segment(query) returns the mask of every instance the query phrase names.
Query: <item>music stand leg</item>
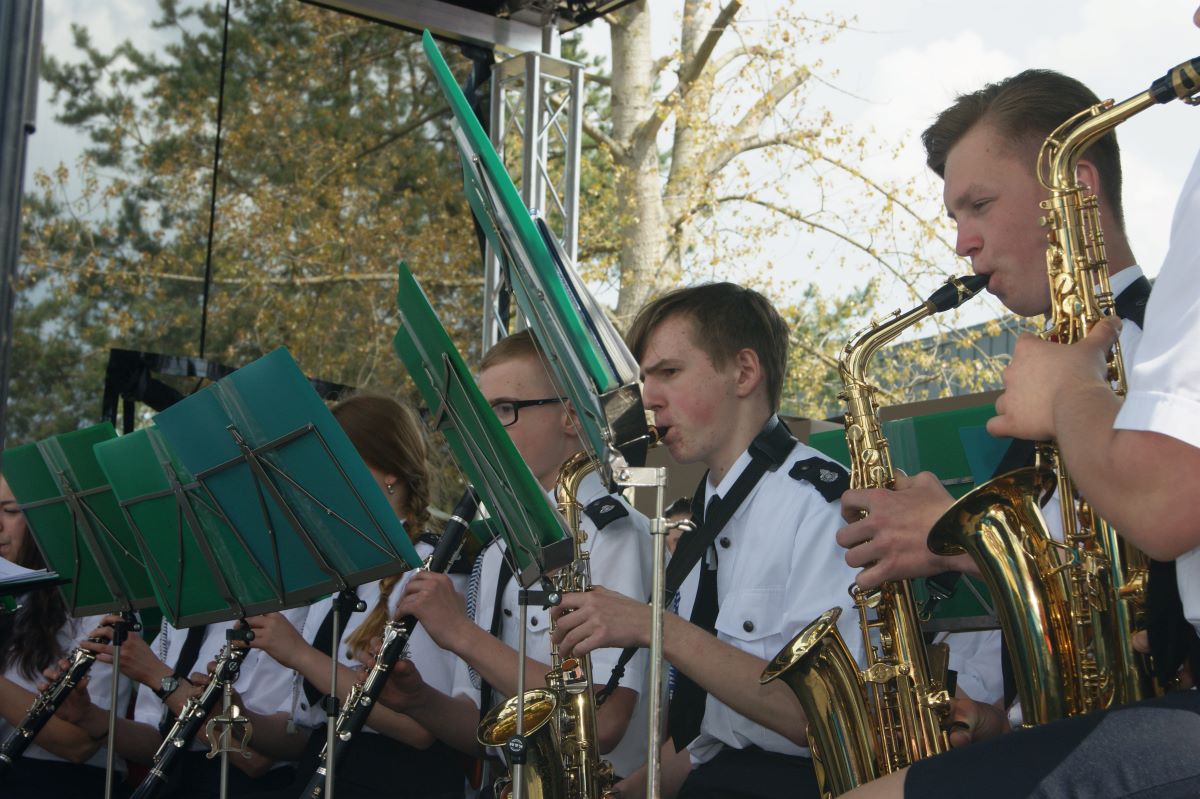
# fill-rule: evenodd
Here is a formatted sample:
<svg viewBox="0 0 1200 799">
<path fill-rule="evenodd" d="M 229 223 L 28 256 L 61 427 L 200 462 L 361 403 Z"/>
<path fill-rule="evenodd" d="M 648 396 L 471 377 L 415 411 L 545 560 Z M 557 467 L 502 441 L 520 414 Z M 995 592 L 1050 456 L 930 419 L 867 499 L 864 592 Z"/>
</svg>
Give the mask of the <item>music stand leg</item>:
<svg viewBox="0 0 1200 799">
<path fill-rule="evenodd" d="M 120 621 L 114 623 L 112 640 L 113 656 L 108 719 L 108 732 L 106 756 L 105 799 L 112 799 L 113 780 L 115 761 L 115 738 L 120 672 L 120 655 L 122 646 L 130 631 L 138 631 L 140 627 L 132 613 L 124 612 Z"/>
</svg>

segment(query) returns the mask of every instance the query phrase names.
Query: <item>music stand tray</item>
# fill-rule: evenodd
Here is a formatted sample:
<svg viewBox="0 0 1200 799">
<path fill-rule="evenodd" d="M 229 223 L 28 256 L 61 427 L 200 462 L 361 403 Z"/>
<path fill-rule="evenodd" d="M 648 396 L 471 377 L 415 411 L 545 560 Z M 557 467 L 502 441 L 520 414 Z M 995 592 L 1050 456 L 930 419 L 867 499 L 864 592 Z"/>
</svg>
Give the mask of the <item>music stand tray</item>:
<svg viewBox="0 0 1200 799">
<path fill-rule="evenodd" d="M 280 348 L 157 414 L 154 422 L 185 472 L 196 483 L 195 494 L 209 499 L 222 524 L 203 527 L 207 535 L 195 539 L 198 549 L 214 535 L 225 542 L 219 548 L 234 554 L 236 569 L 222 579 L 246 610 L 263 602 L 275 609 L 294 607 L 322 596 L 421 565 L 404 527 L 353 445 L 285 348 Z M 147 547 L 172 546 L 147 537 Z M 182 611 L 211 612 L 185 606 Z M 142 495 L 161 499 L 154 490 Z"/>
<path fill-rule="evenodd" d="M 95 444 L 117 437 L 110 423 L 103 423 L 5 451 L 5 475 L 26 516 L 30 530 L 49 567 L 70 582 L 60 586 L 69 614 L 79 616 L 113 612 L 130 612 L 155 605 L 154 593 L 133 535 L 92 449 Z"/>
<path fill-rule="evenodd" d="M 402 323 L 392 344 L 431 411 L 433 428 L 442 431 L 460 468 L 482 497 L 490 517 L 515 560 L 519 583 L 528 588 L 544 574 L 569 562 L 574 551 L 563 519 L 552 506 L 480 391 L 424 293 L 405 264 L 400 263 L 397 302 Z"/>
</svg>

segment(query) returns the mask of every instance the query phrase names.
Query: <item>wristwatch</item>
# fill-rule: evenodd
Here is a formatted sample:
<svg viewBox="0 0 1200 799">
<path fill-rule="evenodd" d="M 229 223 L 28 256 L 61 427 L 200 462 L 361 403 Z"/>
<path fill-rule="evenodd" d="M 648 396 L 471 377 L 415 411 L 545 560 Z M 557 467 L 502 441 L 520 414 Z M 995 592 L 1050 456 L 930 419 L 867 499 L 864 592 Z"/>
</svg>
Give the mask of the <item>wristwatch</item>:
<svg viewBox="0 0 1200 799">
<path fill-rule="evenodd" d="M 173 674 L 162 677 L 160 681 L 159 687 L 152 692 L 161 700 L 165 701 L 179 686 L 180 679 Z"/>
</svg>

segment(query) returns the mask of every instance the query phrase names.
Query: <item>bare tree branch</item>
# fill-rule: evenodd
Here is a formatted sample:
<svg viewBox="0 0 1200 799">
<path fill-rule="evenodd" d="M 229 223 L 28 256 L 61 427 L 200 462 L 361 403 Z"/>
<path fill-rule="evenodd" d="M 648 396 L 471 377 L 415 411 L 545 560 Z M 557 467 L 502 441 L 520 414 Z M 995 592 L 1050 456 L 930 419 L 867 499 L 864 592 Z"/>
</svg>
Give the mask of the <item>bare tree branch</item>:
<svg viewBox="0 0 1200 799">
<path fill-rule="evenodd" d="M 621 144 L 605 133 L 605 132 L 585 118 L 583 122 L 583 133 L 594 140 L 601 146 L 609 151 L 615 161 L 620 161 L 627 157 L 627 150 Z"/>
</svg>

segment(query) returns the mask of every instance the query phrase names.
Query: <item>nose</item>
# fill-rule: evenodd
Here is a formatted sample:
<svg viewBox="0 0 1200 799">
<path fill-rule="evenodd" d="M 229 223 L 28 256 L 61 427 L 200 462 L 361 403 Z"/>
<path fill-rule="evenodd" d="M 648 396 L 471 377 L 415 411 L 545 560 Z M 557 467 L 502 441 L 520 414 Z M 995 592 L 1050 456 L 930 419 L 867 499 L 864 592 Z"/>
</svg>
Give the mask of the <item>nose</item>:
<svg viewBox="0 0 1200 799">
<path fill-rule="evenodd" d="M 644 405 L 647 410 L 654 411 L 660 410 L 663 407 L 664 401 L 662 394 L 658 389 L 656 385 L 656 381 L 651 378 L 647 378 L 643 380 L 642 393 L 642 397 Z"/>
<path fill-rule="evenodd" d="M 961 222 L 956 227 L 956 243 L 955 248 L 956 254 L 961 257 L 974 258 L 982 248 L 983 244 L 981 237 L 969 224 Z"/>
</svg>

